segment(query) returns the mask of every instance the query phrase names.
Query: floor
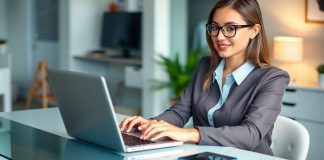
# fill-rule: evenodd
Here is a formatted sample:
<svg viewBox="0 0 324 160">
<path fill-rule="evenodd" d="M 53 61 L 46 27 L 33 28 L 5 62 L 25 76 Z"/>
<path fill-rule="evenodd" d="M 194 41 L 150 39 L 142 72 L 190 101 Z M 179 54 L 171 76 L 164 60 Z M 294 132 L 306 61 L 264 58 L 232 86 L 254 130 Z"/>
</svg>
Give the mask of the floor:
<svg viewBox="0 0 324 160">
<path fill-rule="evenodd" d="M 41 101 L 37 100 L 33 100 L 32 104 L 30 108 L 27 108 L 25 107 L 26 101 L 25 99 L 19 99 L 19 97 L 17 101 L 13 103 L 12 110 L 15 111 L 29 109 L 35 109 L 42 108 L 42 106 Z M 3 101 L 3 99 L 0 95 L 0 112 L 3 111 L 3 105 L 2 107 Z M 57 104 L 52 102 L 53 103 L 49 103 L 48 108 L 57 106 Z"/>
<path fill-rule="evenodd" d="M 26 101 L 25 99 L 20 99 L 18 98 L 17 102 L 15 102 L 14 101 L 12 110 L 15 111 L 23 110 L 28 109 L 37 109 L 42 108 L 42 106 L 41 101 L 37 100 L 34 100 L 30 108 L 27 108 L 25 107 Z M 140 115 L 140 110 L 128 107 L 122 106 L 116 106 L 115 109 L 116 112 L 122 114 L 131 116 L 136 115 Z M 56 102 L 51 102 L 50 104 L 49 102 L 48 108 L 55 107 L 57 107 L 58 106 Z M 2 101 L 2 97 L 0 95 L 0 112 L 3 111 Z"/>
</svg>

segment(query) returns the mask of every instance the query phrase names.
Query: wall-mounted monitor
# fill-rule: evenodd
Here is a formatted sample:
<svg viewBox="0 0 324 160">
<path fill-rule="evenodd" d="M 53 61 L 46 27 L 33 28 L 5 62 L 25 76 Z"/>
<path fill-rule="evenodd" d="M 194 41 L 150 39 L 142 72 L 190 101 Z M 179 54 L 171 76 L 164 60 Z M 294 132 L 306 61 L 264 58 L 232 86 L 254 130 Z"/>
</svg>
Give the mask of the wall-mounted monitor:
<svg viewBox="0 0 324 160">
<path fill-rule="evenodd" d="M 130 50 L 140 50 L 141 48 L 141 13 L 137 12 L 106 12 L 108 13 L 104 13 L 103 19 L 102 28 L 101 47 L 105 49 L 118 49 L 122 51 L 122 57 L 130 57 Z"/>
</svg>

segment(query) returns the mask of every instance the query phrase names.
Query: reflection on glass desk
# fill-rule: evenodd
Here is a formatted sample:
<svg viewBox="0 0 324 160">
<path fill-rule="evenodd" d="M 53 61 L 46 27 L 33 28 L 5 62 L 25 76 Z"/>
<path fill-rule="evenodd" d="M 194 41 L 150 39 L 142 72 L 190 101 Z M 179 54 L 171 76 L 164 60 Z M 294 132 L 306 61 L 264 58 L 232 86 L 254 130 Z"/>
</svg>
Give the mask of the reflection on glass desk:
<svg viewBox="0 0 324 160">
<path fill-rule="evenodd" d="M 46 132 L 29 126 L 5 119 L 0 117 L 1 124 L 7 123 L 10 127 L 6 129 L 2 129 L 0 133 L 0 153 L 2 157 L 6 157 L 12 159 L 16 159 L 33 160 L 37 159 L 58 160 L 56 159 L 65 160 L 87 160 L 91 159 L 106 160 L 112 159 L 117 160 L 140 159 L 145 159 L 156 158 L 158 157 L 167 159 L 172 158 L 176 158 L 178 154 L 183 153 L 182 149 L 168 150 L 162 150 L 157 153 L 146 152 L 139 154 L 140 152 L 133 154 L 129 154 L 123 155 L 109 150 L 96 145 L 87 143 L 73 139 L 70 139 Z"/>
<path fill-rule="evenodd" d="M 211 152 L 236 157 L 240 160 L 248 159 L 246 160 L 261 159 L 266 160 L 281 159 L 278 158 L 230 147 L 212 146 L 200 146 L 193 144 L 184 144 L 183 146 L 166 148 L 130 153 L 118 153 L 102 147 L 73 139 L 67 135 L 59 112 L 57 108 L 52 108 L 48 109 L 38 109 L 12 112 L 0 113 L 0 158 L 5 157 L 16 160 L 29 160 L 42 159 L 52 160 L 57 159 L 61 160 L 80 159 L 100 159 L 126 160 L 133 159 L 176 159 L 184 156 L 202 152 Z M 119 121 L 125 117 L 122 115 L 117 115 Z"/>
<path fill-rule="evenodd" d="M 55 160 L 60 159 L 64 160 L 79 159 L 81 160 L 86 159 L 124 159 L 124 157 L 91 144 L 84 144 L 81 142 L 73 139 L 69 139 L 34 128 L 15 122 L 0 118 L 1 122 L 9 123 L 10 129 L 6 131 L 1 132 L 0 135 L 1 142 L 0 144 L 1 148 L 0 152 L 3 156 L 8 157 L 14 159 L 27 159 L 25 160 L 42 159 Z"/>
</svg>

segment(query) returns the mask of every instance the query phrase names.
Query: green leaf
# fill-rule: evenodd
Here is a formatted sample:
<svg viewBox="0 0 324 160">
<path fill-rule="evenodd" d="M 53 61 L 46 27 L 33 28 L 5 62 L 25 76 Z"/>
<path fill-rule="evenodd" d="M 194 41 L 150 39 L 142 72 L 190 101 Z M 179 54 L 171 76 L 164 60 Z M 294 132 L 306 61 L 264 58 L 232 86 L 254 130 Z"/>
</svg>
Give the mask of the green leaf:
<svg viewBox="0 0 324 160">
<path fill-rule="evenodd" d="M 7 41 L 3 39 L 0 39 L 0 44 L 5 44 Z"/>
<path fill-rule="evenodd" d="M 176 53 L 174 58 L 167 57 L 162 55 L 158 55 L 158 60 L 155 60 L 155 62 L 162 66 L 165 70 L 169 77 L 170 82 L 166 82 L 160 81 L 155 80 L 152 88 L 157 90 L 162 89 L 168 88 L 172 89 L 174 93 L 177 97 L 178 98 L 182 95 L 186 87 L 190 81 L 192 77 L 192 76 L 195 71 L 200 60 L 204 55 L 201 49 L 198 49 L 200 48 L 189 51 L 186 62 L 183 66 L 180 62 L 178 53 Z"/>
<path fill-rule="evenodd" d="M 317 68 L 318 73 L 322 73 L 320 74 L 324 73 L 324 64 L 320 64 Z"/>
</svg>

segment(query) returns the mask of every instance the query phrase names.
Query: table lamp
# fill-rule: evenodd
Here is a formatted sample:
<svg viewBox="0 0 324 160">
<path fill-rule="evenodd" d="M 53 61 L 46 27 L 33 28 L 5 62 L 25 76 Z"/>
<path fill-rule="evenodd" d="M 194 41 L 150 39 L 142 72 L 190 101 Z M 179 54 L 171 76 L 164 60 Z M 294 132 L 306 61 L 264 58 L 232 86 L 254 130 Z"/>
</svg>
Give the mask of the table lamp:
<svg viewBox="0 0 324 160">
<path fill-rule="evenodd" d="M 274 59 L 278 60 L 279 61 L 285 62 L 291 65 L 294 63 L 302 61 L 303 53 L 303 39 L 299 37 L 290 37 L 282 36 L 278 36 L 273 38 L 273 47 Z M 292 66 L 293 67 L 292 72 L 290 76 L 291 76 L 292 83 L 296 83 L 296 79 L 295 75 L 296 75 L 294 71 L 294 67 Z"/>
</svg>

